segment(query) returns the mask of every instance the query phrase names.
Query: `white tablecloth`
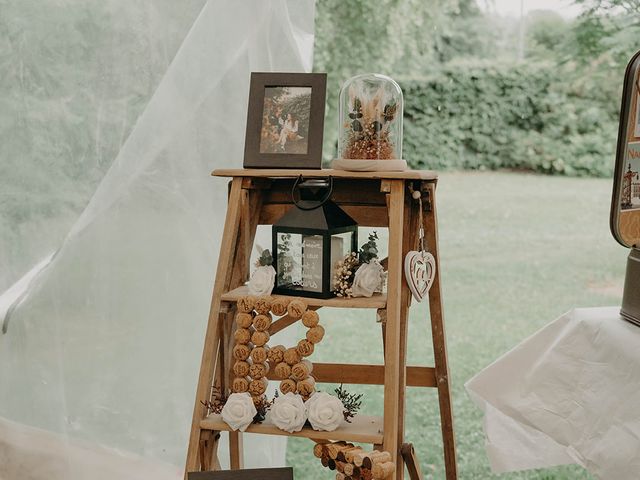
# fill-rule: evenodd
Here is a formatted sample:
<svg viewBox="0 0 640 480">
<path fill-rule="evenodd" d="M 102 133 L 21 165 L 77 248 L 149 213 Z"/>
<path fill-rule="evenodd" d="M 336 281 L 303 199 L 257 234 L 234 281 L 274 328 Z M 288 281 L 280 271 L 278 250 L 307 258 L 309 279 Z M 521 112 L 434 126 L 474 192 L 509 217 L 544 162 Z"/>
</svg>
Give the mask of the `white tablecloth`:
<svg viewBox="0 0 640 480">
<path fill-rule="evenodd" d="M 599 479 L 636 480 L 640 477 L 640 328 L 622 320 L 619 315 L 619 307 L 578 309 L 567 313 L 533 335 L 468 381 L 465 386 L 473 401 L 483 410 L 487 453 L 494 473 L 576 463 L 586 468 Z"/>
</svg>

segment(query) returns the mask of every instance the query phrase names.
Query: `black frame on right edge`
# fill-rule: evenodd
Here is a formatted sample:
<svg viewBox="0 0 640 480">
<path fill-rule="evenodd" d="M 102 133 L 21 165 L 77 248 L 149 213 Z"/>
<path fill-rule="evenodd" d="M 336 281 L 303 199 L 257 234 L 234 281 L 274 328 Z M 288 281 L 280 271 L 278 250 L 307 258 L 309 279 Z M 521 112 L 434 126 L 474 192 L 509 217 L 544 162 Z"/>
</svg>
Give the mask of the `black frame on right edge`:
<svg viewBox="0 0 640 480">
<path fill-rule="evenodd" d="M 634 103 L 633 95 L 637 92 L 637 88 L 634 84 L 640 65 L 640 50 L 630 60 L 626 68 L 624 80 L 620 112 L 618 136 L 611 207 L 610 218 L 610 226 L 611 232 L 615 239 L 623 246 L 629 248 L 635 247 L 626 242 L 620 232 L 621 197 L 622 189 L 622 175 L 626 165 L 626 152 L 629 141 L 629 128 L 631 128 L 629 119 L 633 109 Z M 638 109 L 640 105 L 635 104 L 635 108 Z"/>
</svg>

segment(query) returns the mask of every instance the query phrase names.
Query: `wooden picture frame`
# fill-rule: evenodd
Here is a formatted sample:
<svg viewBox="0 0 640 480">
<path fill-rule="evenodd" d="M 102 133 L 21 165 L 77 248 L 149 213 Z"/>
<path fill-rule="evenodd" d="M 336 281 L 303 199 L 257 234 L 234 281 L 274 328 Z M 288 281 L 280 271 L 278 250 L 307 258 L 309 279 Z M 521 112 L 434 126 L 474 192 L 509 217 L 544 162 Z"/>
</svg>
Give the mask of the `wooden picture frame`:
<svg viewBox="0 0 640 480">
<path fill-rule="evenodd" d="M 320 169 L 322 161 L 322 148 L 326 91 L 326 73 L 280 73 L 252 72 L 251 79 L 245 141 L 244 168 L 279 168 Z"/>
<path fill-rule="evenodd" d="M 281 468 L 269 468 L 253 469 L 233 470 L 219 471 L 197 472 L 190 472 L 186 475 L 188 480 L 272 480 L 294 480 L 292 467 L 285 467 Z"/>
</svg>

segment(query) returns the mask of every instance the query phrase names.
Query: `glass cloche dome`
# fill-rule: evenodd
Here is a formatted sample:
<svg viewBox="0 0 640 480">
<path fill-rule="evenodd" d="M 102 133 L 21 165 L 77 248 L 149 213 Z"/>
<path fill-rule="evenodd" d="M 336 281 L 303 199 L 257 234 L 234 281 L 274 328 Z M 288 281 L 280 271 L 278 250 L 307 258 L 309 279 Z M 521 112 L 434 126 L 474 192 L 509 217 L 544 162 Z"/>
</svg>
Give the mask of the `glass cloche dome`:
<svg viewBox="0 0 640 480">
<path fill-rule="evenodd" d="M 392 170 L 405 170 L 408 166 L 402 158 L 403 95 L 400 86 L 390 77 L 379 74 L 364 74 L 353 77 L 344 83 L 340 93 L 338 153 L 338 158 L 333 163 L 334 168 L 346 170 L 373 170 L 377 171 Z"/>
</svg>

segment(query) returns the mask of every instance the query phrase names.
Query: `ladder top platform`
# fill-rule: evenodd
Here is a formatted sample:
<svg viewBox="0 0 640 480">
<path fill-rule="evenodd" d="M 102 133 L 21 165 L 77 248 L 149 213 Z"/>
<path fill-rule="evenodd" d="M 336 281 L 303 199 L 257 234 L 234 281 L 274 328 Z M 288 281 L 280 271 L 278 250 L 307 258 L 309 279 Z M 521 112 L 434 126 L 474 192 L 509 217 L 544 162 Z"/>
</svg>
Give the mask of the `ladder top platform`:
<svg viewBox="0 0 640 480">
<path fill-rule="evenodd" d="M 212 172 L 212 176 L 225 177 L 254 177 L 277 178 L 294 178 L 301 175 L 307 178 L 320 177 L 325 178 L 329 176 L 336 178 L 361 179 L 377 179 L 394 180 L 392 179 L 435 181 L 438 177 L 437 172 L 430 170 L 418 170 L 366 172 L 359 172 L 329 169 L 307 169 L 303 170 L 291 169 L 217 169 Z"/>
</svg>

